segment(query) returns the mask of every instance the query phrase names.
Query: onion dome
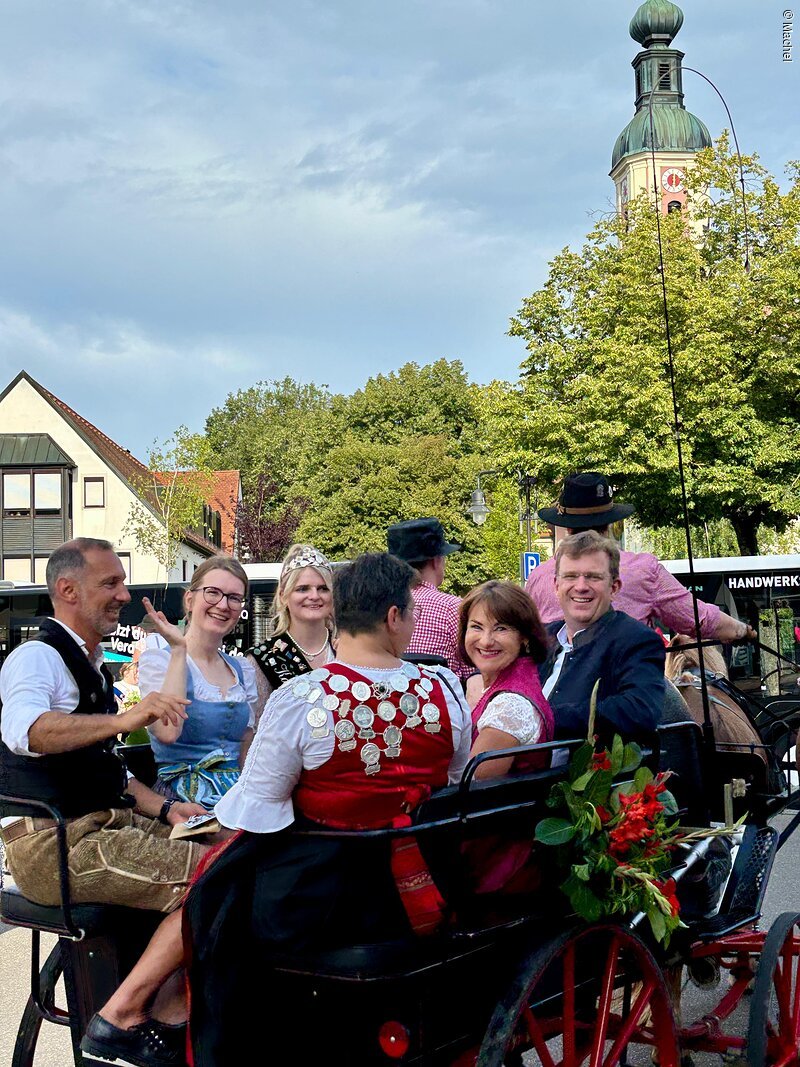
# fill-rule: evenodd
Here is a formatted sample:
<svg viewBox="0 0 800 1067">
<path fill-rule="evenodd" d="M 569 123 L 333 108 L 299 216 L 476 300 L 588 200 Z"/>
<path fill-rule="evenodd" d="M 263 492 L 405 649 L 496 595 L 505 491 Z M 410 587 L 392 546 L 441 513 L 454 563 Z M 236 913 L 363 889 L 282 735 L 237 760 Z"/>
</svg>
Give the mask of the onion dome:
<svg viewBox="0 0 800 1067">
<path fill-rule="evenodd" d="M 653 125 L 656 151 L 696 152 L 711 145 L 712 141 L 708 129 L 702 121 L 684 108 L 653 104 Z M 651 149 L 651 136 L 649 112 L 647 108 L 637 112 L 619 136 L 612 151 L 612 170 L 622 157 Z"/>
<path fill-rule="evenodd" d="M 668 47 L 681 28 L 684 17 L 680 8 L 669 0 L 645 0 L 635 13 L 629 27 L 630 36 L 645 48 L 657 47 Z"/>
<path fill-rule="evenodd" d="M 702 121 L 685 109 L 682 82 L 682 52 L 669 46 L 683 24 L 683 14 L 680 8 L 669 0 L 646 0 L 639 7 L 630 23 L 630 36 L 644 47 L 631 62 L 635 73 L 635 114 L 617 139 L 612 154 L 612 171 L 623 158 L 651 149 L 650 108 L 652 104 L 655 150 L 688 154 L 693 154 L 711 145 L 709 132 Z"/>
</svg>

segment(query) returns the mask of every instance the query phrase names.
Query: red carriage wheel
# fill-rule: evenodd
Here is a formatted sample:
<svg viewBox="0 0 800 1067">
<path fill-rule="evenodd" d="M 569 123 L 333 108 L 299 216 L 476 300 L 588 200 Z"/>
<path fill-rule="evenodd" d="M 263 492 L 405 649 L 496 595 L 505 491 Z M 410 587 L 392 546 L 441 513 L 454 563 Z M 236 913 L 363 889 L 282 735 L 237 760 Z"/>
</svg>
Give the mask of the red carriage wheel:
<svg viewBox="0 0 800 1067">
<path fill-rule="evenodd" d="M 747 1042 L 747 1063 L 753 1067 L 800 1067 L 800 914 L 787 912 L 780 915 L 773 923 L 765 940 L 758 965 L 751 1003 Z"/>
<path fill-rule="evenodd" d="M 588 926 L 566 933 L 526 957 L 510 988 L 496 1008 L 479 1053 L 478 1067 L 503 1067 L 522 1062 L 549 1067 L 616 1067 L 627 1062 L 636 1049 L 646 1049 L 662 1067 L 679 1067 L 680 1059 L 676 1028 L 667 988 L 660 968 L 644 943 L 632 932 L 617 925 Z"/>
</svg>

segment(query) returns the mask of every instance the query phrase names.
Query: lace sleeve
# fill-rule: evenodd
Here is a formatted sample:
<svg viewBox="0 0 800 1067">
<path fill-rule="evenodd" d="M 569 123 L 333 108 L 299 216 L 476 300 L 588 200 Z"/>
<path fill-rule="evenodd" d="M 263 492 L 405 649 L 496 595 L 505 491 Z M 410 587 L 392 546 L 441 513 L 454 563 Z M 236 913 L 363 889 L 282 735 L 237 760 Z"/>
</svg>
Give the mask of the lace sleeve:
<svg viewBox="0 0 800 1067">
<path fill-rule="evenodd" d="M 492 727 L 513 736 L 521 744 L 535 744 L 542 738 L 542 718 L 539 710 L 534 703 L 520 694 L 509 692 L 502 692 L 492 699 L 481 715 L 477 725 L 478 733 L 487 727 Z"/>
</svg>

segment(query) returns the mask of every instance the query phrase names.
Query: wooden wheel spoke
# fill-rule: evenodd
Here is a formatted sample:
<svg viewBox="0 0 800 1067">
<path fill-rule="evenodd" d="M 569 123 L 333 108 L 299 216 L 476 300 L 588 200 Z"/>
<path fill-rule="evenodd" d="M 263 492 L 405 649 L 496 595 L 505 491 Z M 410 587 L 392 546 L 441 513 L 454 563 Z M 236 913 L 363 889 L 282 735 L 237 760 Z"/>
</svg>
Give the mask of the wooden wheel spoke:
<svg viewBox="0 0 800 1067">
<path fill-rule="evenodd" d="M 798 1062 L 798 1055 L 797 1048 L 794 1047 L 778 1058 L 771 1061 L 770 1067 L 794 1067 Z"/>
<path fill-rule="evenodd" d="M 791 1014 L 790 1003 L 793 972 L 791 946 L 785 944 L 782 949 L 780 960 L 776 965 L 774 977 L 774 982 L 782 1029 L 790 1022 Z"/>
<path fill-rule="evenodd" d="M 576 1067 L 576 1039 L 575 994 L 575 942 L 570 942 L 567 946 L 564 954 L 563 969 L 564 995 L 563 1018 L 563 1067 Z"/>
<path fill-rule="evenodd" d="M 791 1032 L 796 1046 L 800 1045 L 800 940 L 793 936 L 792 941 L 791 964 L 790 964 L 793 977 L 793 989 L 791 1019 Z"/>
<path fill-rule="evenodd" d="M 523 1017 L 527 1028 L 528 1034 L 541 1061 L 543 1067 L 557 1067 L 546 1044 L 544 1037 L 532 1009 L 527 1005 L 523 1011 Z"/>
<path fill-rule="evenodd" d="M 655 981 L 650 978 L 643 986 L 633 1005 L 627 1018 L 623 1018 L 621 1027 L 612 1047 L 604 1062 L 604 1067 L 612 1067 L 618 1062 L 622 1052 L 629 1042 L 637 1027 L 638 1022 L 651 1000 L 655 987 Z"/>
<path fill-rule="evenodd" d="M 619 937 L 615 934 L 610 941 L 603 979 L 602 989 L 597 1009 L 597 1021 L 589 1067 L 601 1067 L 603 1060 L 603 1050 L 606 1038 L 619 956 Z"/>
</svg>

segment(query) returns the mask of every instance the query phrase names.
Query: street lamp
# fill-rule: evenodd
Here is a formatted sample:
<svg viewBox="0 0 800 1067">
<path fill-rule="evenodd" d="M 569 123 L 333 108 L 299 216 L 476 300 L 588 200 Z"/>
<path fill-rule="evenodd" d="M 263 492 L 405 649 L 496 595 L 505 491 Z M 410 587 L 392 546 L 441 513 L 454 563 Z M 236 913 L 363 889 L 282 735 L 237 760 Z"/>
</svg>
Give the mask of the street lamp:
<svg viewBox="0 0 800 1067">
<path fill-rule="evenodd" d="M 530 553 L 532 547 L 531 520 L 537 527 L 536 532 L 538 537 L 537 513 L 538 509 L 537 480 L 536 475 L 526 473 L 519 469 L 517 473 L 517 480 L 520 496 L 525 502 L 524 510 L 520 510 L 520 523 L 525 522 L 526 530 L 527 549 Z M 532 491 L 534 495 L 534 501 L 533 512 L 531 506 L 531 495 Z"/>
<path fill-rule="evenodd" d="M 480 526 L 484 524 L 490 512 L 490 508 L 487 505 L 485 495 L 481 486 L 481 477 L 497 474 L 496 470 L 480 471 L 477 476 L 477 488 L 472 492 L 470 505 L 465 511 L 476 525 Z"/>
</svg>

